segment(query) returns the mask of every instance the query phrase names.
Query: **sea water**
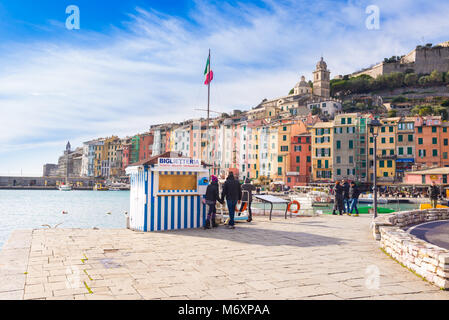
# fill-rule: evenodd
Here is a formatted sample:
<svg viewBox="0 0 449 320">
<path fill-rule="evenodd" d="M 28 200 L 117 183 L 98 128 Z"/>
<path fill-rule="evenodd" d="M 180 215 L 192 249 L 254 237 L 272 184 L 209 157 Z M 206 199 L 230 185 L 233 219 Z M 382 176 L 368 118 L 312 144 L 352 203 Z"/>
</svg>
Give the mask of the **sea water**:
<svg viewBox="0 0 449 320">
<path fill-rule="evenodd" d="M 46 224 L 52 227 L 58 224 L 63 223 L 58 228 L 91 228 L 107 229 L 126 228 L 125 212 L 129 212 L 130 200 L 129 191 L 70 191 L 66 192 L 57 190 L 19 190 L 0 190 L 0 249 L 7 240 L 13 230 L 48 228 L 42 225 Z M 68 214 L 62 214 L 63 211 Z"/>
</svg>

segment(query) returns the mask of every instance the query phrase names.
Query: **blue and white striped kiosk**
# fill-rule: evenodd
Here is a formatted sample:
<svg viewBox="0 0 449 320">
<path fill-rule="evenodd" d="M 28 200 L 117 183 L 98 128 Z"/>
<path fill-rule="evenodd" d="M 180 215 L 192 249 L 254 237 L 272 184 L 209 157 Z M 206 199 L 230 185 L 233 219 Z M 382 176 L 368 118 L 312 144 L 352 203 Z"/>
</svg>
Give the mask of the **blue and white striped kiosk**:
<svg viewBox="0 0 449 320">
<path fill-rule="evenodd" d="M 204 225 L 206 217 L 206 205 L 201 201 L 206 191 L 209 181 L 209 171 L 198 159 L 182 158 L 171 158 L 155 157 L 147 164 L 131 166 L 126 169 L 126 173 L 130 176 L 130 203 L 129 226 L 131 230 L 147 232 L 199 228 Z"/>
</svg>

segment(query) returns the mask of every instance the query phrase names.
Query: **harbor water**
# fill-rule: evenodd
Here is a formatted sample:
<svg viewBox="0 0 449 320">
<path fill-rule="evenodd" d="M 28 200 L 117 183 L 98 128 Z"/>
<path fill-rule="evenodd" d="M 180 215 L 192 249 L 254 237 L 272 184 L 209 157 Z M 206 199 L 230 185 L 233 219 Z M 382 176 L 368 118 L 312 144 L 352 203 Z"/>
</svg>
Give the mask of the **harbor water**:
<svg viewBox="0 0 449 320">
<path fill-rule="evenodd" d="M 28 229 L 49 228 L 42 225 L 48 224 L 52 227 L 58 224 L 62 224 L 57 228 L 91 228 L 107 229 L 126 228 L 125 212 L 129 212 L 129 206 L 130 202 L 129 191 L 72 191 L 68 192 L 48 190 L 0 190 L 0 249 L 7 240 L 13 230 L 24 229 Z M 62 214 L 63 211 L 68 214 Z"/>
</svg>

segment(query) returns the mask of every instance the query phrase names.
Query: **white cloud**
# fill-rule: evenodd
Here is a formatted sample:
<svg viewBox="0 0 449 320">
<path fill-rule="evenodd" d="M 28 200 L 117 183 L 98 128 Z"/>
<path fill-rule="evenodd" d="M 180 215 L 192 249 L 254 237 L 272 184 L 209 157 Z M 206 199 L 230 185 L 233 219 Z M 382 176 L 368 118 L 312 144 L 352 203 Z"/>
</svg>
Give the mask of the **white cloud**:
<svg viewBox="0 0 449 320">
<path fill-rule="evenodd" d="M 424 38 L 427 43 L 447 40 L 447 17 L 449 13 L 449 4 L 442 1 L 427 2 L 407 0 L 395 1 L 375 0 L 381 11 L 381 30 L 370 31 L 365 28 L 365 9 L 370 1 L 349 1 L 345 3 L 337 1 L 286 1 L 282 3 L 267 1 L 265 9 L 246 4 L 228 5 L 211 5 L 200 0 L 188 19 L 177 18 L 141 8 L 130 14 L 130 20 L 124 23 L 125 28 L 115 28 L 105 35 L 86 31 L 73 31 L 73 42 L 58 39 L 31 43 L 8 43 L 8 50 L 0 51 L 0 153 L 4 160 L 0 160 L 0 173 L 26 166 L 30 172 L 40 173 L 42 163 L 18 160 L 10 150 L 25 150 L 30 153 L 45 152 L 45 159 L 57 159 L 62 148 L 54 144 L 71 140 L 73 146 L 98 136 L 127 135 L 146 131 L 151 124 L 183 120 L 202 115 L 192 109 L 206 105 L 207 91 L 203 83 L 203 72 L 208 49 L 212 48 L 212 65 L 216 77 L 212 85 L 212 108 L 219 111 L 229 111 L 236 108 L 247 109 L 256 105 L 263 99 L 287 94 L 303 73 L 309 79 L 319 57 L 323 54 L 333 75 L 349 73 L 393 55 L 405 54 Z M 64 27 L 54 23 L 54 28 Z"/>
</svg>

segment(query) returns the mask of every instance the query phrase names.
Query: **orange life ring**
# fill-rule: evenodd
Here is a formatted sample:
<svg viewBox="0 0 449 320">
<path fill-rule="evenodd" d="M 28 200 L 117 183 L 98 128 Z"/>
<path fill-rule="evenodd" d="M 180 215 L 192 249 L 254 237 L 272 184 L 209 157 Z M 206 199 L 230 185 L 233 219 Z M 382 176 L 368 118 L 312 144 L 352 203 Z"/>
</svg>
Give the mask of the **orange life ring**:
<svg viewBox="0 0 449 320">
<path fill-rule="evenodd" d="M 288 211 L 292 213 L 296 213 L 295 214 L 299 212 L 300 208 L 300 203 L 298 201 L 294 200 L 295 201 L 290 202 L 287 208 Z M 297 205 L 297 209 L 294 211 L 291 210 L 291 206 L 294 204 L 295 204 Z"/>
<path fill-rule="evenodd" d="M 235 212 L 244 212 L 247 208 L 248 204 L 245 202 L 241 211 L 238 209 L 238 204 L 236 205 Z"/>
</svg>

